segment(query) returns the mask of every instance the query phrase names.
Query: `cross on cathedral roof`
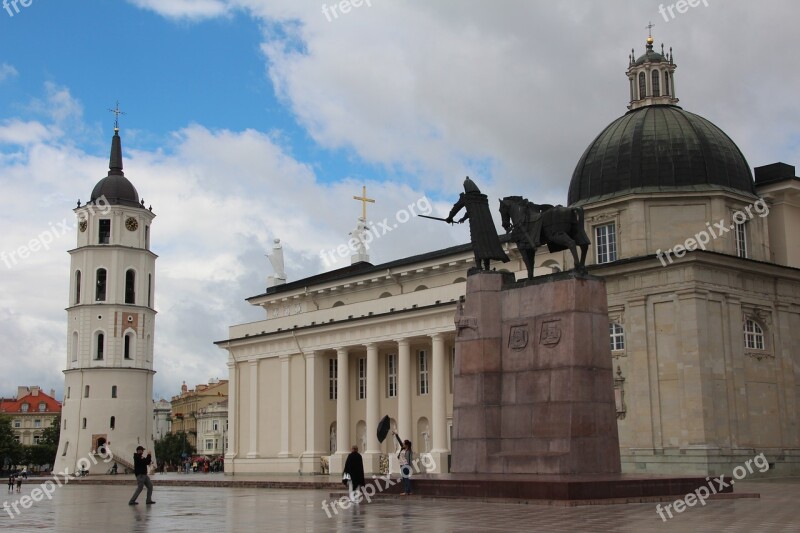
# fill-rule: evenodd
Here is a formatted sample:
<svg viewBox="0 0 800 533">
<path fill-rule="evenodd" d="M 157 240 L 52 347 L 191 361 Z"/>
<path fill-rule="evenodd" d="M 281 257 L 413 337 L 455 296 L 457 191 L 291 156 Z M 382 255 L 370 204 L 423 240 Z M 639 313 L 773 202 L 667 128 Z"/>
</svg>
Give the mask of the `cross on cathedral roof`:
<svg viewBox="0 0 800 533">
<path fill-rule="evenodd" d="M 357 196 L 353 196 L 353 199 L 357 200 L 362 202 L 362 217 L 366 222 L 366 205 L 369 201 L 369 203 L 375 203 L 375 200 L 367 197 L 366 190 L 366 186 L 362 186 L 362 197 Z"/>
</svg>

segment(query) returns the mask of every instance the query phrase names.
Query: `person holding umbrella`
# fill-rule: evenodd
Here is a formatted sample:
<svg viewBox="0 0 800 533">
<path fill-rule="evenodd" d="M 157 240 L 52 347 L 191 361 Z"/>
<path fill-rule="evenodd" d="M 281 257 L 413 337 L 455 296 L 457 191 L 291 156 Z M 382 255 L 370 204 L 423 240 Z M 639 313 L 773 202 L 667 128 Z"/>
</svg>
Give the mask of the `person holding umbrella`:
<svg viewBox="0 0 800 533">
<path fill-rule="evenodd" d="M 350 502 L 360 503 L 360 496 L 357 494 L 360 488 L 365 485 L 365 477 L 362 457 L 358 452 L 358 446 L 354 445 L 346 460 L 343 472 L 343 477 L 348 481 Z"/>
<path fill-rule="evenodd" d="M 408 440 L 402 440 L 393 429 L 392 432 L 400 445 L 401 445 L 401 449 L 398 453 L 401 474 L 403 481 L 403 495 L 411 495 L 411 479 L 410 479 L 412 468 L 411 470 L 412 460 L 412 443 Z"/>
</svg>

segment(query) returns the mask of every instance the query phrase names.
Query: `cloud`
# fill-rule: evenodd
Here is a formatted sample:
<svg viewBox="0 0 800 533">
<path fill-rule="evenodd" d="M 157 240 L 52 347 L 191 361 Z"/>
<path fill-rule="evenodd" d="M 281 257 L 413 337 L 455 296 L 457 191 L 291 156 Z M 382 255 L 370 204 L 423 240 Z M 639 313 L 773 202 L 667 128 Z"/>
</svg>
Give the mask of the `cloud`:
<svg viewBox="0 0 800 533">
<path fill-rule="evenodd" d="M 199 20 L 217 17 L 228 14 L 229 9 L 228 2 L 221 0 L 127 0 L 132 4 L 144 9 L 150 10 L 168 18 L 179 19 Z"/>
<path fill-rule="evenodd" d="M 0 66 L 0 84 L 7 80 L 18 76 L 18 71 L 11 65 L 3 62 Z"/>
</svg>

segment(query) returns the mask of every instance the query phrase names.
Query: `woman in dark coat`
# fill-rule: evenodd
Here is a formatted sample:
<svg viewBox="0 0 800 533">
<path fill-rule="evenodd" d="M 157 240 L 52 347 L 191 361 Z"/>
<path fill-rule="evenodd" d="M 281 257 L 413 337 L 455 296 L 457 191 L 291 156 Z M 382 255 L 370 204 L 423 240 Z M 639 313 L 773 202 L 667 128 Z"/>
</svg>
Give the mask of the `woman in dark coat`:
<svg viewBox="0 0 800 533">
<path fill-rule="evenodd" d="M 365 484 L 365 477 L 362 457 L 358 452 L 358 446 L 353 446 L 351 452 L 346 459 L 343 474 L 349 474 L 349 479 L 348 483 L 349 487 L 350 500 L 354 502 L 360 501 L 360 497 L 356 494 Z"/>
</svg>

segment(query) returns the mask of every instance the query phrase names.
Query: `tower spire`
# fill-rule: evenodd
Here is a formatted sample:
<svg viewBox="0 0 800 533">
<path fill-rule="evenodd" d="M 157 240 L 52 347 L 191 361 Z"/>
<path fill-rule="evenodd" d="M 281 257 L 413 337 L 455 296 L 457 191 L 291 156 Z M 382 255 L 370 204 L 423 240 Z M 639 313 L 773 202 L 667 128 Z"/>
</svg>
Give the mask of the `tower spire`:
<svg viewBox="0 0 800 533">
<path fill-rule="evenodd" d="M 125 114 L 119 107 L 119 103 L 117 100 L 115 108 L 107 110 L 115 114 L 114 131 L 114 135 L 112 139 L 112 143 L 109 166 L 109 175 L 117 175 L 124 176 L 121 146 L 121 140 L 119 136 L 119 116 Z"/>
</svg>

